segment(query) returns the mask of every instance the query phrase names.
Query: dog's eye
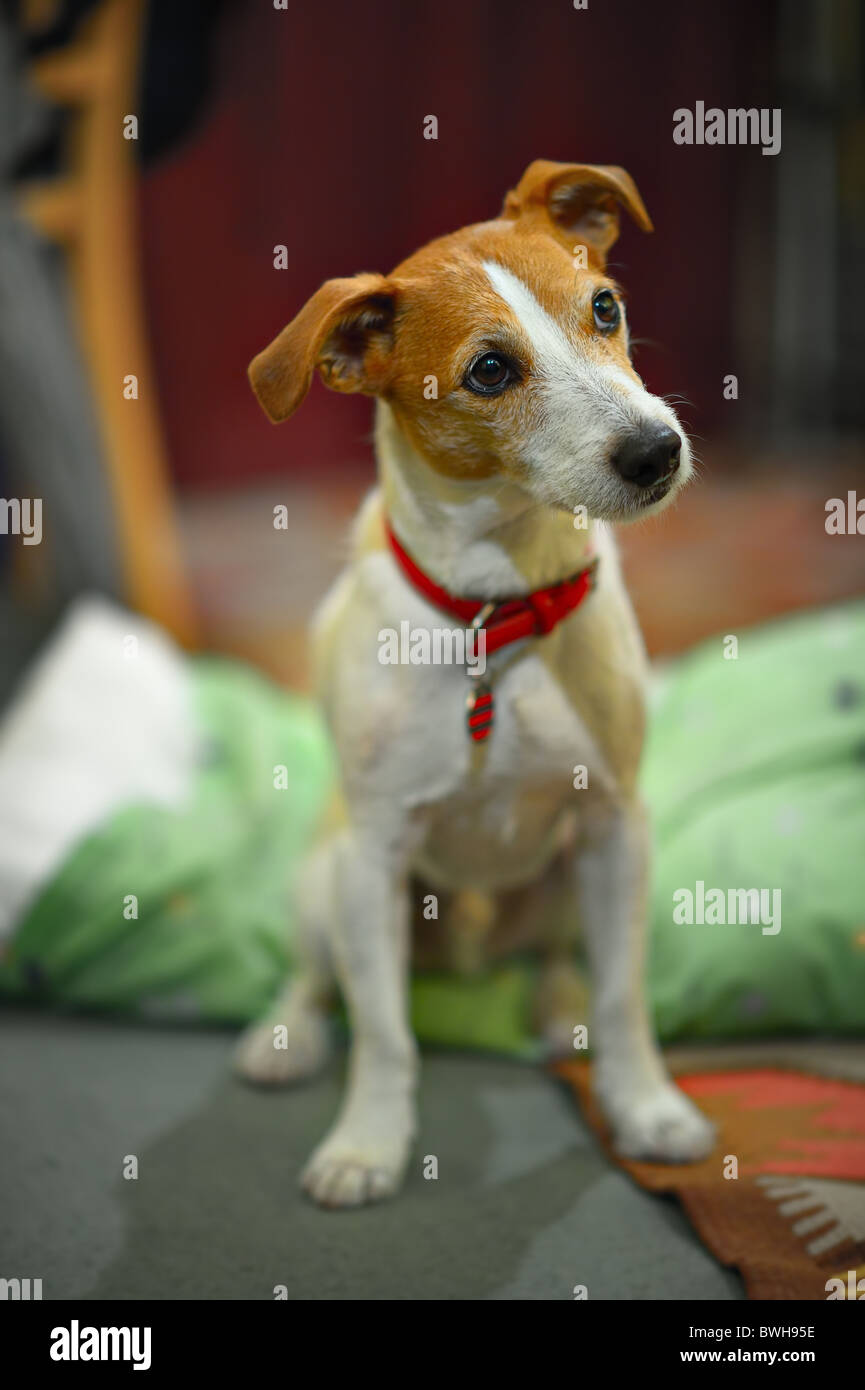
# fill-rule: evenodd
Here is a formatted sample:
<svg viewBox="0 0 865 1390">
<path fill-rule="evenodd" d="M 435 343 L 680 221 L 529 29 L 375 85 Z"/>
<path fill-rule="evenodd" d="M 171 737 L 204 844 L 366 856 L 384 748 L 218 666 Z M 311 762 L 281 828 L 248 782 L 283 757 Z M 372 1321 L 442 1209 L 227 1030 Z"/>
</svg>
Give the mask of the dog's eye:
<svg viewBox="0 0 865 1390">
<path fill-rule="evenodd" d="M 612 292 L 605 288 L 595 296 L 592 307 L 596 326 L 603 332 L 610 332 L 618 326 L 621 317 L 620 308 Z"/>
<path fill-rule="evenodd" d="M 466 375 L 464 384 L 476 393 L 486 395 L 497 394 L 509 383 L 514 374 L 508 360 L 498 353 L 485 352 L 473 362 Z"/>
</svg>

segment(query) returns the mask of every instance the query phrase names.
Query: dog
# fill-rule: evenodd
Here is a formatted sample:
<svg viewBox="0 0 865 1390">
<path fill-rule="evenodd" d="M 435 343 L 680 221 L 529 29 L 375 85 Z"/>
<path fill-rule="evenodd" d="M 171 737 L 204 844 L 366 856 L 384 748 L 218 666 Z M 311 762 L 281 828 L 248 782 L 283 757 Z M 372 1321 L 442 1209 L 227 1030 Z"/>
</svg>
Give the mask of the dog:
<svg viewBox="0 0 865 1390">
<path fill-rule="evenodd" d="M 689 1162 L 707 1156 L 714 1128 L 669 1079 L 649 1021 L 642 983 L 650 841 L 636 782 L 645 722 L 646 660 L 608 524 L 649 517 L 670 503 L 693 472 L 690 444 L 671 406 L 647 391 L 632 365 L 622 293 L 604 267 L 624 209 L 644 232 L 653 228 L 634 181 L 622 168 L 536 161 L 531 164 L 495 219 L 435 239 L 386 276 L 368 273 L 327 281 L 248 368 L 253 391 L 272 422 L 286 420 L 303 401 L 316 368 L 328 387 L 375 396 L 379 483 L 355 518 L 352 559 L 316 615 L 313 646 L 318 687 L 340 762 L 340 802 L 304 866 L 297 888 L 299 967 L 272 1014 L 242 1037 L 237 1054 L 239 1072 L 255 1082 L 290 1082 L 311 1075 L 328 1056 L 327 1001 L 337 984 L 346 1001 L 352 1032 L 347 1088 L 338 1118 L 302 1172 L 302 1187 L 322 1207 L 352 1207 L 391 1196 L 404 1177 L 416 1131 L 417 1049 L 408 1018 L 409 961 L 460 961 L 481 962 L 530 943 L 542 954 L 541 1026 L 554 1044 L 571 1039 L 582 1018 L 569 973 L 575 931 L 582 931 L 592 979 L 593 1084 L 619 1154 L 646 1160 Z M 482 683 L 455 665 L 382 664 L 379 634 L 409 621 L 412 631 L 431 632 L 456 615 L 487 644 Z M 436 923 L 418 910 L 419 894 L 443 905 Z"/>
</svg>

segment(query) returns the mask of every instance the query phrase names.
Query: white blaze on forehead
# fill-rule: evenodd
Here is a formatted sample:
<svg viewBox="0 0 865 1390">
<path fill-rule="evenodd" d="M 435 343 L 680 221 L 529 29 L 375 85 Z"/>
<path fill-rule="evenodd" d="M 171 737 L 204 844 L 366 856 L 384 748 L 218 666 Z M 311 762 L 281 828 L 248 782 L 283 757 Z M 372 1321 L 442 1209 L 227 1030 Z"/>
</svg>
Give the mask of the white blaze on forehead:
<svg viewBox="0 0 865 1390">
<path fill-rule="evenodd" d="M 555 319 L 544 309 L 526 284 L 506 268 L 492 261 L 484 261 L 482 265 L 494 289 L 514 313 L 531 343 L 538 374 L 548 382 L 578 387 L 585 393 L 595 396 L 601 408 L 611 406 L 638 412 L 637 424 L 646 411 L 653 418 L 670 419 L 670 414 L 659 400 L 649 395 L 643 386 L 618 365 L 593 362 L 578 350 Z"/>
<path fill-rule="evenodd" d="M 548 314 L 525 284 L 509 270 L 492 261 L 484 261 L 483 267 L 494 289 L 515 314 L 531 343 L 537 365 L 544 375 L 552 377 L 564 374 L 570 376 L 581 372 L 583 364 L 573 346 L 555 320 Z"/>
<path fill-rule="evenodd" d="M 675 413 L 661 400 L 653 396 L 615 360 L 603 360 L 607 355 L 581 352 L 579 342 L 572 342 L 561 324 L 545 310 L 526 284 L 509 270 L 490 260 L 481 263 L 493 289 L 515 316 L 532 349 L 534 375 L 539 383 L 544 406 L 525 412 L 520 430 L 508 429 L 508 449 L 520 459 L 529 491 L 542 502 L 559 508 L 581 503 L 591 516 L 615 520 L 634 513 L 632 499 L 610 460 L 624 436 L 651 423 L 662 422 L 681 432 Z M 679 480 L 684 482 L 690 471 L 690 453 L 683 435 Z"/>
</svg>

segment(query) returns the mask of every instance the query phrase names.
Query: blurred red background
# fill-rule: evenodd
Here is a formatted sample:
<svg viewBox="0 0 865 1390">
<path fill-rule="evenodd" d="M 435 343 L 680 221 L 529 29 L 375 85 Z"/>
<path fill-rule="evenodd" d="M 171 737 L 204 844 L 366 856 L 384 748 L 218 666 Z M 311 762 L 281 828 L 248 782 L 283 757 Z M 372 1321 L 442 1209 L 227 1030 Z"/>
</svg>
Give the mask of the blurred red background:
<svg viewBox="0 0 865 1390">
<path fill-rule="evenodd" d="M 672 111 L 701 97 L 709 105 L 771 105 L 768 61 L 774 6 L 729 0 L 724 6 L 592 4 L 582 12 L 567 4 L 530 6 L 505 0 L 494 6 L 442 0 L 432 8 L 380 0 L 373 11 L 348 3 L 274 10 L 267 4 L 226 9 L 215 39 L 211 96 L 194 131 L 146 172 L 141 185 L 141 227 L 146 295 L 166 433 L 176 477 L 183 486 L 208 487 L 245 482 L 257 476 L 368 461 L 369 402 L 332 398 L 318 384 L 290 426 L 275 431 L 260 415 L 246 384 L 245 365 L 326 278 L 371 269 L 386 271 L 432 236 L 493 216 L 528 162 L 537 157 L 624 165 L 636 179 L 656 225 L 651 238 L 628 224 L 612 259 L 629 297 L 632 333 L 651 342 L 637 348 L 636 364 L 653 391 L 687 396 L 686 419 L 701 437 L 725 428 L 731 411 L 720 390 L 724 374 L 733 370 L 734 235 L 736 202 L 772 162 L 755 149 L 689 148 L 672 144 Z M 439 140 L 423 139 L 423 119 L 431 113 L 439 119 Z M 289 268 L 273 269 L 273 246 L 288 246 Z M 748 196 L 769 196 L 766 176 Z"/>
<path fill-rule="evenodd" d="M 567 0 L 443 0 L 426 8 L 388 0 L 276 7 L 267 0 L 22 0 L 33 89 L 49 99 L 39 140 L 20 117 L 15 172 L 48 184 L 30 193 L 29 213 L 47 244 L 27 262 L 43 291 L 55 241 L 65 256 L 94 404 L 105 432 L 101 478 L 71 346 L 60 355 L 50 417 L 38 392 L 61 318 L 26 316 L 32 422 L 13 437 L 0 428 L 0 464 L 46 498 L 66 537 L 63 585 L 41 582 L 43 622 L 79 587 L 104 588 L 157 619 L 186 644 L 240 654 L 292 685 L 307 682 L 306 629 L 311 612 L 344 561 L 347 525 L 374 473 L 369 400 L 330 394 L 317 380 L 297 416 L 277 429 L 264 418 L 247 383 L 246 366 L 327 278 L 392 267 L 430 238 L 495 215 L 528 163 L 537 158 L 623 165 L 634 176 L 656 226 L 650 237 L 626 221 L 610 262 L 627 295 L 636 366 L 652 391 L 673 397 L 700 459 L 696 484 L 656 523 L 619 529 L 627 577 L 651 654 L 673 654 L 708 636 L 863 592 L 862 538 L 825 533 L 826 500 L 863 486 L 865 315 L 865 13 L 857 0 L 729 0 L 715 7 L 686 0 L 590 0 L 586 10 Z M 674 111 L 704 107 L 781 109 L 782 149 L 772 157 L 753 145 L 679 145 L 673 141 Z M 118 375 L 136 370 L 142 386 L 134 411 L 118 396 Z M 117 139 L 128 111 L 140 113 L 138 139 Z M 32 583 L 19 625 L 29 629 L 37 604 Z M 19 414 L 22 392 L 7 382 L 10 418 Z M 274 504 L 287 506 L 287 530 L 272 527 Z M 438 139 L 424 139 L 425 117 L 438 119 Z M 274 267 L 274 247 L 287 248 L 287 269 Z M 729 376 L 739 383 L 735 399 L 724 398 Z"/>
</svg>

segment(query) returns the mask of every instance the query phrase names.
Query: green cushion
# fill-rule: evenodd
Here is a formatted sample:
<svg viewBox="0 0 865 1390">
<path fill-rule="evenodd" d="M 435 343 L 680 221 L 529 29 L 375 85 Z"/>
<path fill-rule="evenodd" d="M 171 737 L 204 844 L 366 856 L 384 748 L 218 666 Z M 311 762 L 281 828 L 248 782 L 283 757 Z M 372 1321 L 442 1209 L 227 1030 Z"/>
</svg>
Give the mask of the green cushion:
<svg viewBox="0 0 865 1390">
<path fill-rule="evenodd" d="M 663 1039 L 800 1031 L 847 1032 L 865 1029 L 865 604 L 858 603 L 765 626 L 740 635 L 737 660 L 726 660 L 722 638 L 705 643 L 667 672 L 653 716 L 643 778 L 657 839 L 648 979 L 658 1029 Z M 0 966 L 0 993 L 14 997 L 163 1017 L 241 1023 L 263 1012 L 292 966 L 291 882 L 333 785 L 333 758 L 320 716 L 311 702 L 277 689 L 252 671 L 229 662 L 198 658 L 191 667 L 202 722 L 209 732 L 211 753 L 188 806 L 178 813 L 154 806 L 131 806 L 81 843 L 28 912 Z M 421 1041 L 529 1055 L 538 1049 L 529 1024 L 536 963 L 520 958 L 468 979 L 439 974 L 417 975 L 413 981 L 412 1018 Z M 674 921 L 675 895 L 702 882 L 709 889 L 781 889 L 781 931 L 768 935 L 759 924 L 691 925 Z M 138 917 L 123 914 L 130 894 L 138 899 Z M 287 786 L 275 785 L 274 768 L 287 767 Z"/>
<path fill-rule="evenodd" d="M 755 628 L 740 635 L 737 659 L 725 659 L 722 637 L 706 643 L 676 665 L 655 711 L 644 770 L 644 785 L 652 810 L 658 849 L 654 880 L 649 982 L 659 1030 L 664 1039 L 806 1031 L 861 1032 L 865 1026 L 865 604 L 856 602 Z M 674 922 L 674 894 L 685 887 L 695 893 L 698 880 L 708 889 L 780 889 L 780 930 L 773 934 L 747 922 L 705 925 Z"/>
<path fill-rule="evenodd" d="M 332 756 L 319 715 L 309 701 L 282 692 L 245 666 L 202 658 L 191 666 L 201 720 L 209 734 L 209 753 L 188 806 L 176 813 L 155 805 L 131 806 L 85 839 L 41 895 L 20 926 L 0 970 L 0 987 L 6 994 L 101 1009 L 122 1009 L 149 1016 L 244 1022 L 267 1006 L 281 977 L 290 968 L 291 886 L 294 870 L 320 816 L 332 782 Z M 138 898 L 138 918 L 123 915 L 129 894 Z M 288 769 L 287 787 L 279 790 L 274 769 L 280 765 Z"/>
</svg>

